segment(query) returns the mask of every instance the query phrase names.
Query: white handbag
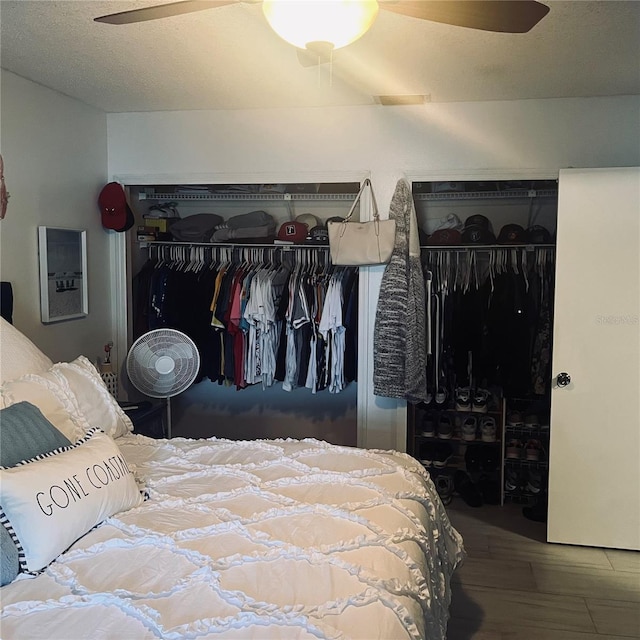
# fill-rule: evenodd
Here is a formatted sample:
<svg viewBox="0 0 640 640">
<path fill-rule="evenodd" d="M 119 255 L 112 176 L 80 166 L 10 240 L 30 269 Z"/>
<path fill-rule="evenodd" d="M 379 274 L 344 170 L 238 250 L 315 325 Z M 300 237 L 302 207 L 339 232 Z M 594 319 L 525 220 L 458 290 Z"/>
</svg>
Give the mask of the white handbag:
<svg viewBox="0 0 640 640">
<path fill-rule="evenodd" d="M 331 222 L 327 224 L 329 240 L 331 261 L 334 265 L 352 266 L 385 264 L 389 262 L 392 254 L 395 242 L 395 220 L 380 220 L 375 197 L 370 179 L 366 178 L 350 209 L 349 213 L 342 222 Z M 363 192 L 366 188 L 370 189 L 373 220 L 366 222 L 349 222 Z"/>
</svg>

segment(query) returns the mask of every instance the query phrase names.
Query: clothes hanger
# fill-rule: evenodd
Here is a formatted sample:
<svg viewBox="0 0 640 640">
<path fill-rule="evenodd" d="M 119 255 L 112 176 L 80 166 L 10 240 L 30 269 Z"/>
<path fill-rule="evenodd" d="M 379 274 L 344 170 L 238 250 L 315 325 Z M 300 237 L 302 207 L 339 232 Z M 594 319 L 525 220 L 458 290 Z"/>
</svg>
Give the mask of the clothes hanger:
<svg viewBox="0 0 640 640">
<path fill-rule="evenodd" d="M 529 288 L 529 279 L 527 259 L 527 252 L 525 248 L 520 249 L 521 263 L 522 271 L 525 284 L 525 292 L 528 292 Z"/>
</svg>

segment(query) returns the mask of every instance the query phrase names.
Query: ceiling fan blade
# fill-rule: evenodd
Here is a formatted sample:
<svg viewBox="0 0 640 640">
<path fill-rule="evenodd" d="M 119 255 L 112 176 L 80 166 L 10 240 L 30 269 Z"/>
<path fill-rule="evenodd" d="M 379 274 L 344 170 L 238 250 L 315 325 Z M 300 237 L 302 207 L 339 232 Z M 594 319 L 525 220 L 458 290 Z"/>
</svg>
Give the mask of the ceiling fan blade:
<svg viewBox="0 0 640 640">
<path fill-rule="evenodd" d="M 94 18 L 94 21 L 118 25 L 135 23 L 144 21 L 160 19 L 219 7 L 234 4 L 242 0 L 181 0 L 181 1 L 122 12 L 107 15 Z"/>
<path fill-rule="evenodd" d="M 549 11 L 549 7 L 534 0 L 386 0 L 382 0 L 379 8 L 416 18 L 452 25 L 497 32 L 516 33 L 525 33 L 532 29 Z"/>
</svg>

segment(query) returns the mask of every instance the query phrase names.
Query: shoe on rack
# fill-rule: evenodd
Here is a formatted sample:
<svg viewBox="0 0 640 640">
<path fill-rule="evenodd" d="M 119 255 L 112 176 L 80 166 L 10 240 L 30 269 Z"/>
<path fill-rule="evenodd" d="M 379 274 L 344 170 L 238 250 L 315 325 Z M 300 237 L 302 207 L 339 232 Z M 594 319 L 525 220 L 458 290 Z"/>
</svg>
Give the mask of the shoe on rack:
<svg viewBox="0 0 640 640">
<path fill-rule="evenodd" d="M 525 456 L 526 460 L 531 461 L 539 461 L 541 453 L 542 447 L 540 441 L 535 439 L 531 439 L 526 442 L 525 448 Z"/>
<path fill-rule="evenodd" d="M 420 446 L 418 460 L 426 467 L 431 467 L 433 464 L 435 449 L 434 445 L 431 443 L 424 443 Z"/>
<path fill-rule="evenodd" d="M 454 487 L 456 492 L 462 497 L 466 504 L 472 507 L 480 507 L 483 503 L 482 495 L 477 487 L 466 472 L 461 470 L 456 470 L 454 477 Z"/>
<path fill-rule="evenodd" d="M 517 439 L 512 439 L 507 443 L 506 450 L 506 459 L 518 459 L 522 458 L 523 445 L 521 441 Z"/>
<path fill-rule="evenodd" d="M 533 414 L 527 414 L 524 419 L 524 426 L 529 429 L 538 429 L 540 425 L 539 424 L 539 420 L 537 415 Z"/>
<path fill-rule="evenodd" d="M 449 473 L 445 472 L 438 474 L 434 481 L 435 486 L 442 502 L 445 506 L 451 503 L 454 489 L 452 476 Z"/>
<path fill-rule="evenodd" d="M 473 396 L 472 407 L 471 411 L 478 413 L 487 413 L 490 394 L 488 390 L 479 388 L 475 390 Z"/>
<path fill-rule="evenodd" d="M 463 441 L 476 441 L 477 423 L 477 419 L 473 416 L 469 416 L 464 419 L 461 430 L 462 436 Z"/>
<path fill-rule="evenodd" d="M 483 417 L 480 422 L 480 429 L 481 437 L 482 441 L 487 442 L 495 442 L 496 438 L 497 428 L 495 419 L 492 417 Z"/>
<path fill-rule="evenodd" d="M 438 388 L 435 395 L 435 400 L 436 404 L 440 405 L 445 404 L 445 403 L 447 399 L 447 392 L 446 388 L 442 387 L 438 387 Z"/>
<path fill-rule="evenodd" d="M 438 433 L 437 435 L 439 439 L 451 439 L 454 431 L 453 424 L 449 416 L 444 414 L 440 416 L 438 427 Z"/>
<path fill-rule="evenodd" d="M 445 467 L 452 457 L 453 455 L 453 448 L 451 444 L 447 443 L 435 443 L 434 448 L 432 459 L 434 467 L 441 468 Z"/>
<path fill-rule="evenodd" d="M 526 490 L 534 494 L 539 494 L 542 489 L 543 481 L 543 476 L 541 471 L 537 469 L 529 469 L 527 479 Z"/>
<path fill-rule="evenodd" d="M 425 437 L 435 437 L 436 433 L 436 427 L 434 419 L 431 415 L 424 415 L 421 426 L 421 435 Z"/>
<path fill-rule="evenodd" d="M 454 397 L 455 399 L 455 407 L 456 411 L 471 411 L 471 390 L 467 387 L 463 388 L 456 388 Z"/>
<path fill-rule="evenodd" d="M 474 446 L 477 450 L 477 456 L 479 460 L 481 470 L 485 473 L 494 473 L 501 467 L 501 454 L 497 446 L 489 444 L 479 444 Z"/>
<path fill-rule="evenodd" d="M 507 426 L 518 427 L 524 427 L 524 422 L 522 414 L 520 411 L 510 411 L 507 415 Z"/>
<path fill-rule="evenodd" d="M 508 467 L 505 471 L 505 489 L 508 491 L 515 491 L 519 488 L 520 484 L 519 475 L 516 470 Z"/>
</svg>

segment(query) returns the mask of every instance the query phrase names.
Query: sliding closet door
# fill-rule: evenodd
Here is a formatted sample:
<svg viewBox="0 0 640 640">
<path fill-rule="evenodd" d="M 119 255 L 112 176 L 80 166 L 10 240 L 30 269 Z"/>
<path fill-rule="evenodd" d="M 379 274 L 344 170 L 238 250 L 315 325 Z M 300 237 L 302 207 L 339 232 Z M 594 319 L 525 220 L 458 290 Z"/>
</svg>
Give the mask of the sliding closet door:
<svg viewBox="0 0 640 640">
<path fill-rule="evenodd" d="M 552 416 L 551 426 L 548 541 L 553 542 L 640 550 L 640 323 L 640 168 L 569 170 L 560 172 L 557 249 L 556 302 L 554 321 Z"/>
</svg>

